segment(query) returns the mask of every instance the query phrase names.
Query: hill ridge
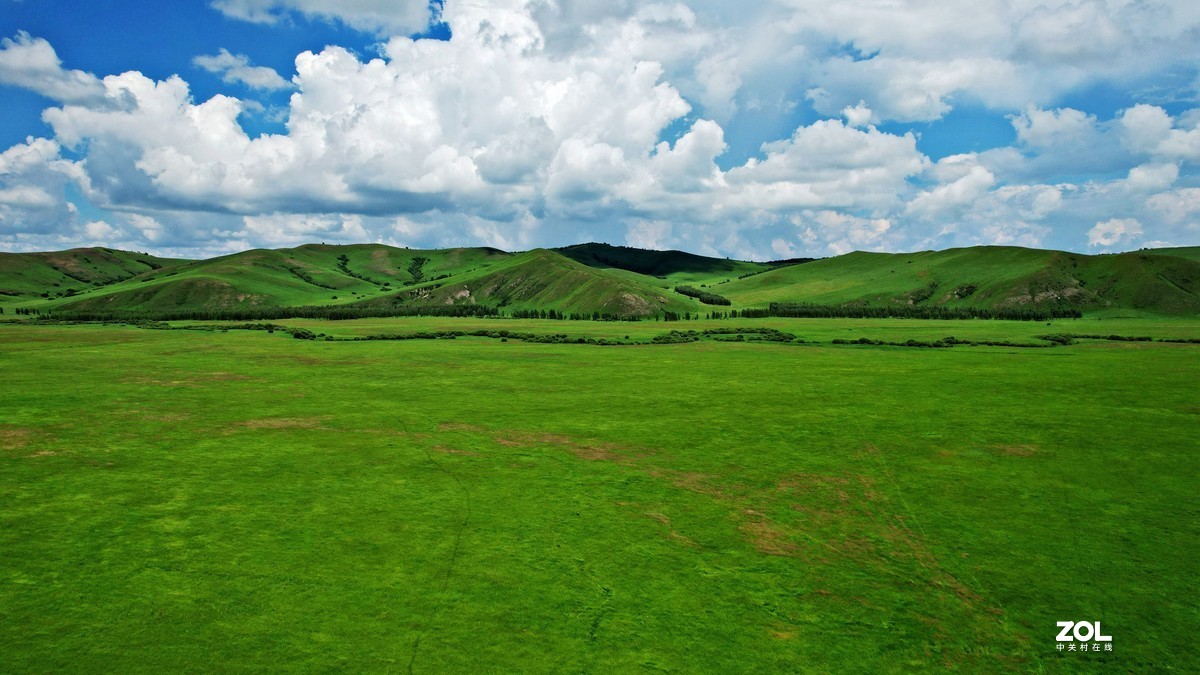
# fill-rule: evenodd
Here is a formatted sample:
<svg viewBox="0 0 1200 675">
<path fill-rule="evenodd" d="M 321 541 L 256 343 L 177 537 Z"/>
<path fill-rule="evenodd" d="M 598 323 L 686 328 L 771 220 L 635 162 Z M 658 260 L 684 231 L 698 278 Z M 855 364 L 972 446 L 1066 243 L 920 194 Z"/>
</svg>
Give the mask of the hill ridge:
<svg viewBox="0 0 1200 675">
<path fill-rule="evenodd" d="M 678 250 L 660 251 L 592 242 L 511 253 L 488 247 L 413 249 L 377 244 L 307 244 L 281 249 L 255 249 L 199 260 L 172 259 L 96 246 L 39 253 L 0 253 L 0 306 L 39 312 L 160 312 L 182 308 L 223 309 L 311 306 L 382 307 L 488 307 L 506 312 L 551 310 L 581 315 L 644 316 L 767 308 L 771 303 L 903 308 L 907 306 L 955 309 L 1071 308 L 1091 312 L 1125 310 L 1155 314 L 1200 314 L 1200 246 L 1096 255 L 1012 246 L 980 246 L 897 253 L 857 251 L 829 258 L 755 262 L 703 256 Z M 699 302 L 700 295 L 723 298 L 731 304 L 715 307 Z"/>
</svg>

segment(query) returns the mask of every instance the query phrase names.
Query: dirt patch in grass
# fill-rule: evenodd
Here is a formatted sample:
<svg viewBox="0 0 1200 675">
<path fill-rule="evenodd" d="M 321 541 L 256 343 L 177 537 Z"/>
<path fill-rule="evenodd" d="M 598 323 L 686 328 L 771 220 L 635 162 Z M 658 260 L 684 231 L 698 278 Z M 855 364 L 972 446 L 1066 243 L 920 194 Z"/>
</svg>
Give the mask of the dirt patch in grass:
<svg viewBox="0 0 1200 675">
<path fill-rule="evenodd" d="M 785 528 L 773 522 L 761 513 L 748 508 L 742 512 L 746 518 L 740 525 L 739 529 L 756 550 L 767 555 L 778 556 L 797 557 L 800 552 L 799 546 L 793 541 Z"/>
<path fill-rule="evenodd" d="M 124 384 L 128 384 L 144 386 L 165 387 L 180 387 L 197 386 L 194 382 L 186 380 L 171 380 L 163 378 L 156 378 L 140 376 L 127 378 L 120 381 Z"/>
<path fill-rule="evenodd" d="M 321 417 L 311 418 L 265 418 L 240 422 L 232 426 L 250 429 L 314 429 L 323 428 L 322 424 L 325 418 Z"/>
<path fill-rule="evenodd" d="M 146 386 L 169 387 L 193 387 L 214 382 L 238 382 L 261 381 L 261 379 L 239 374 L 226 372 L 215 372 L 195 375 L 182 379 L 172 379 L 165 377 L 138 376 L 125 378 L 120 381 L 124 384 L 130 384 Z"/>
<path fill-rule="evenodd" d="M 237 373 L 221 372 L 214 372 L 194 378 L 200 381 L 249 381 L 257 379 L 255 378 Z"/>
<path fill-rule="evenodd" d="M 141 420 L 168 423 L 178 423 L 192 419 L 190 414 L 184 413 L 167 413 L 150 411 L 146 411 L 142 409 L 129 409 L 121 412 L 121 414 Z"/>
<path fill-rule="evenodd" d="M 672 540 L 683 544 L 692 548 L 699 548 L 695 541 L 675 530 L 669 517 L 664 514 L 656 512 L 647 512 L 643 514 L 648 518 L 664 526 L 666 530 L 667 537 Z"/>
<path fill-rule="evenodd" d="M 1003 444 L 995 446 L 995 449 L 1005 456 L 1029 457 L 1038 453 L 1038 446 L 1027 444 Z"/>
<path fill-rule="evenodd" d="M 455 431 L 465 431 L 479 433 L 485 433 L 488 431 L 481 427 L 464 423 L 440 423 L 437 430 L 444 432 Z"/>
<path fill-rule="evenodd" d="M 454 448 L 443 445 L 436 445 L 432 447 L 433 451 L 444 454 L 467 456 L 481 456 L 481 454 L 476 452 Z"/>
<path fill-rule="evenodd" d="M 587 439 L 581 439 L 562 434 L 524 431 L 487 429 L 476 425 L 454 422 L 439 423 L 438 430 L 442 432 L 468 432 L 489 436 L 493 442 L 505 447 L 527 447 L 535 445 L 551 445 L 563 447 L 579 458 L 592 461 L 628 462 L 647 455 L 637 448 Z"/>
<path fill-rule="evenodd" d="M 28 429 L 18 427 L 4 426 L 0 426 L 0 450 L 6 450 L 10 451 L 19 450 L 25 447 L 29 443 L 32 432 Z"/>
<path fill-rule="evenodd" d="M 774 639 L 779 640 L 794 640 L 797 636 L 797 631 L 786 628 L 777 628 L 769 631 L 770 636 Z"/>
</svg>

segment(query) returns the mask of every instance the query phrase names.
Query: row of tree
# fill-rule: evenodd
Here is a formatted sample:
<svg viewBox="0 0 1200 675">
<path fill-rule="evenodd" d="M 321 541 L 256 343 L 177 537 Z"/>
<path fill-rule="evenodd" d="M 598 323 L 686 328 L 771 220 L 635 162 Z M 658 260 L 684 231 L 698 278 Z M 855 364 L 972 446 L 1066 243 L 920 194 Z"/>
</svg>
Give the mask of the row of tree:
<svg viewBox="0 0 1200 675">
<path fill-rule="evenodd" d="M 1018 307 L 1004 308 L 985 308 L 907 305 L 857 306 L 841 305 L 835 306 L 792 303 L 771 303 L 767 310 L 743 310 L 742 317 L 757 316 L 759 312 L 766 312 L 761 316 L 808 318 L 899 318 L 922 319 L 991 319 L 1041 321 L 1056 318 L 1081 318 L 1083 313 L 1077 308 Z"/>
<path fill-rule="evenodd" d="M 415 306 L 393 305 L 362 305 L 352 306 L 252 307 L 219 309 L 185 308 L 154 310 L 93 311 L 86 310 L 70 311 L 53 311 L 46 315 L 55 320 L 72 321 L 171 321 L 186 320 L 209 321 L 265 321 L 293 318 L 341 320 L 369 318 L 419 316 L 462 317 L 476 317 L 499 316 L 499 310 L 494 307 L 479 305 L 437 305 Z"/>
<path fill-rule="evenodd" d="M 285 307 L 187 308 L 101 311 L 91 310 L 56 310 L 42 311 L 25 308 L 14 309 L 18 315 L 43 315 L 56 320 L 77 321 L 159 321 L 186 320 L 215 321 L 265 321 L 289 318 L 306 318 L 340 320 L 366 318 L 420 316 L 483 317 L 505 316 L 518 319 L 541 319 L 583 321 L 637 321 L 647 317 L 601 312 L 564 312 L 553 309 L 514 309 L 502 314 L 498 308 L 484 305 L 407 305 L 387 303 L 371 303 L 362 305 Z M 722 312 L 696 313 L 665 311 L 653 319 L 671 322 L 692 320 L 782 317 L 803 318 L 898 318 L 921 319 L 994 319 L 1040 321 L 1056 318 L 1079 318 L 1083 314 L 1076 308 L 1021 307 L 1013 308 L 983 308 L 903 305 L 883 306 L 839 306 L 790 303 L 772 303 L 768 308 L 755 308 Z"/>
<path fill-rule="evenodd" d="M 693 287 L 684 285 L 677 285 L 674 290 L 679 294 L 694 298 L 705 304 L 720 306 L 728 306 L 732 304 L 730 300 L 717 294 Z"/>
</svg>

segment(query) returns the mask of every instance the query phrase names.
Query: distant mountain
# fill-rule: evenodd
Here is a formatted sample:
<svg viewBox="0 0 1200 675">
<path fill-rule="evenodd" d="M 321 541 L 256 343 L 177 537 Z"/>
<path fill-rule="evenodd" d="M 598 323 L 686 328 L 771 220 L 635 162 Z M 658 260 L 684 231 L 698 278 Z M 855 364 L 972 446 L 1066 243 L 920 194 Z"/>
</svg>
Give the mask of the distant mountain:
<svg viewBox="0 0 1200 675">
<path fill-rule="evenodd" d="M 503 313 L 539 310 L 586 315 L 641 316 L 764 308 L 773 303 L 899 307 L 909 306 L 990 309 L 1077 309 L 1087 312 L 1117 310 L 1170 315 L 1200 314 L 1200 247 L 1151 250 L 1092 256 L 1067 252 L 990 246 L 898 254 L 857 252 L 826 259 L 758 263 L 700 256 L 680 251 L 655 251 L 593 243 L 513 254 L 489 248 L 418 250 L 377 245 L 306 245 L 291 249 L 255 250 L 199 261 L 176 260 L 102 248 L 27 254 L 0 253 L 0 306 L 41 311 L 158 315 L 188 310 L 246 310 L 308 306 L 333 306 L 362 310 L 469 306 L 493 308 Z M 699 298 L 730 304 L 702 304 Z"/>
</svg>

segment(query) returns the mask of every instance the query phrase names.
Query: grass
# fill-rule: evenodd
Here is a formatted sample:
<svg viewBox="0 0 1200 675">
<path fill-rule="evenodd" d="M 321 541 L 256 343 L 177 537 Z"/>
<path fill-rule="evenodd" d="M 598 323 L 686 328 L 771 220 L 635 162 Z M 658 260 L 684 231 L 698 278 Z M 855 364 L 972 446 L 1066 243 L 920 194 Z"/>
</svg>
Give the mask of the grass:
<svg viewBox="0 0 1200 675">
<path fill-rule="evenodd" d="M 291 249 L 253 250 L 201 261 L 174 261 L 155 271 L 144 265 L 138 275 L 68 298 L 5 298 L 15 306 L 43 309 L 68 308 L 93 311 L 118 308 L 146 310 L 259 306 L 343 305 L 387 295 L 416 281 L 407 268 L 415 257 L 425 258 L 421 281 L 426 284 L 435 279 L 467 274 L 508 259 L 510 255 L 493 249 L 479 248 L 432 250 L 412 250 L 372 244 L 344 245 L 311 244 Z"/>
<path fill-rule="evenodd" d="M 145 254 L 102 248 L 81 248 L 64 251 L 47 253 L 0 253 L 0 303 L 17 303 L 20 299 L 39 298 L 43 292 L 49 297 L 90 292 L 117 284 L 121 281 L 158 269 L 169 269 L 188 261 L 161 258 Z"/>
<path fill-rule="evenodd" d="M 491 306 L 501 306 L 509 311 L 517 309 L 554 309 L 565 313 L 590 314 L 595 311 L 616 315 L 648 315 L 662 310 L 695 312 L 700 305 L 683 296 L 655 287 L 645 276 L 640 279 L 606 269 L 593 268 L 547 249 L 536 249 L 512 257 L 497 264 L 451 278 L 438 287 L 420 287 L 400 294 L 407 302 L 436 305 L 480 303 Z M 389 303 L 394 301 L 392 296 L 375 301 Z"/>
<path fill-rule="evenodd" d="M 6 671 L 321 670 L 386 671 L 911 671 L 946 667 L 969 671 L 1196 670 L 1198 509 L 1195 492 L 1200 345 L 1090 341 L 1049 349 L 970 347 L 937 350 L 829 345 L 842 332 L 871 337 L 988 337 L 1022 339 L 1053 327 L 1026 323 L 759 320 L 824 344 L 700 343 L 612 348 L 474 339 L 392 342 L 309 342 L 263 332 L 156 331 L 114 326 L 0 325 L 0 552 L 0 651 Z M 644 335 L 707 323 L 406 320 L 311 322 L 346 335 L 480 325 L 511 330 Z M 1081 655 L 1055 650 L 1056 620 L 1101 620 L 1115 652 Z M 1092 324 L 1139 335 L 1200 337 L 1196 321 L 1101 320 Z"/>
<path fill-rule="evenodd" d="M 729 299 L 730 309 L 765 308 L 772 302 L 842 305 L 1002 308 L 1079 309 L 1093 315 L 1139 313 L 1148 316 L 1194 316 L 1200 313 L 1200 264 L 1194 247 L 1093 256 L 1058 251 L 992 246 L 897 254 L 859 252 L 799 264 L 759 263 L 711 258 L 678 251 L 658 251 L 590 244 L 512 254 L 484 247 L 421 251 L 371 244 L 339 246 L 313 244 L 290 249 L 253 250 L 202 261 L 161 260 L 108 249 L 86 249 L 50 254 L 0 254 L 0 308 L 52 311 L 169 313 L 184 308 L 202 310 L 323 305 L 428 305 L 479 304 L 510 312 L 528 310 L 621 316 L 707 313 L 713 309 L 674 290 L 686 285 Z"/>
<path fill-rule="evenodd" d="M 860 252 L 788 267 L 717 286 L 714 291 L 730 298 L 737 306 L 764 306 L 771 302 L 805 302 L 815 304 L 855 303 L 873 305 L 916 304 L 979 307 L 1034 305 L 1075 306 L 1094 311 L 1112 307 L 1150 310 L 1159 314 L 1194 315 L 1200 311 L 1200 267 L 1187 249 L 1165 249 L 1165 254 L 1154 255 L 1144 252 L 1091 256 L 1064 252 L 1013 247 L 986 246 L 899 254 Z"/>
<path fill-rule="evenodd" d="M 761 273 L 773 269 L 776 265 L 769 264 L 707 257 L 676 250 L 662 251 L 594 243 L 587 243 L 556 249 L 559 254 L 593 267 L 628 272 L 631 278 L 638 278 L 645 282 L 663 281 L 660 287 L 669 288 L 679 284 L 714 284 L 732 280 L 744 275 Z"/>
</svg>

